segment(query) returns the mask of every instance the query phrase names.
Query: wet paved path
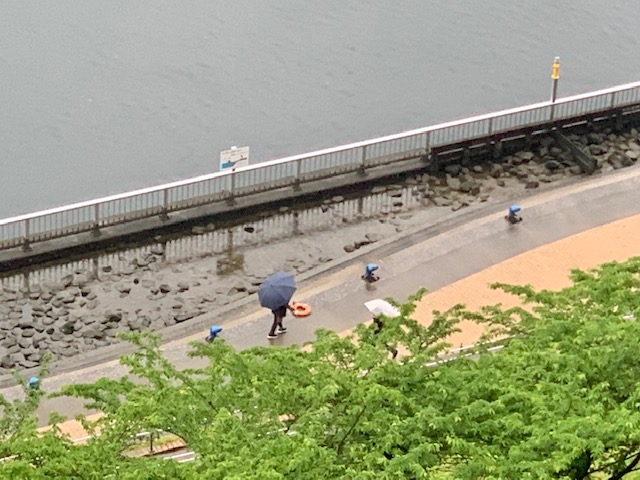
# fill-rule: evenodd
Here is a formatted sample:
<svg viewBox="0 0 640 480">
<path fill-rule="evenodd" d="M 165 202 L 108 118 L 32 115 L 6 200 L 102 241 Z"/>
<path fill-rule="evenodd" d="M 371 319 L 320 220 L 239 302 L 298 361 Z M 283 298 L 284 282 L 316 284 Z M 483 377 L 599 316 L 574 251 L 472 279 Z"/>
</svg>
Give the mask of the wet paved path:
<svg viewBox="0 0 640 480">
<path fill-rule="evenodd" d="M 343 331 L 371 318 L 363 303 L 374 298 L 392 297 L 401 301 L 424 285 L 431 293 L 424 298 L 418 311 L 423 315 L 432 308 L 446 308 L 436 302 L 445 291 L 452 301 L 465 303 L 465 289 L 474 296 L 476 287 L 468 284 L 459 287 L 458 293 L 451 293 L 452 284 L 511 258 L 510 270 L 520 274 L 528 268 L 516 256 L 582 232 L 607 232 L 606 228 L 592 230 L 622 219 L 635 227 L 625 227 L 625 222 L 618 224 L 618 233 L 599 240 L 596 235 L 589 242 L 575 243 L 575 248 L 589 249 L 597 245 L 608 247 L 587 254 L 581 253 L 580 258 L 597 260 L 593 266 L 607 260 L 607 256 L 621 255 L 625 258 L 634 254 L 635 245 L 640 245 L 640 221 L 630 218 L 640 213 L 640 169 L 634 167 L 593 179 L 589 182 L 565 187 L 538 195 L 521 202 L 525 222 L 513 228 L 508 228 L 501 212 L 472 220 L 462 226 L 431 236 L 389 255 L 375 249 L 368 260 L 379 264 L 382 279 L 368 290 L 360 279 L 361 260 L 301 286 L 294 299 L 312 304 L 313 315 L 305 319 L 287 319 L 288 333 L 274 342 L 283 345 L 300 344 L 312 339 L 314 330 L 320 327 Z M 269 311 L 256 309 L 254 313 L 225 323 L 224 338 L 238 349 L 267 344 L 266 334 L 271 321 Z M 52 392 L 67 383 L 92 381 L 103 376 L 120 376 L 126 372 L 115 360 L 81 370 L 60 374 L 44 380 L 43 387 Z M 186 358 L 187 343 L 204 337 L 204 333 L 168 343 L 164 347 L 167 357 L 180 367 L 195 366 L 195 360 Z M 81 402 L 68 399 L 53 399 L 44 402 L 40 411 L 41 422 L 45 423 L 51 410 L 70 416 L 81 411 Z M 538 276 L 544 275 L 546 268 L 550 275 L 556 266 L 562 269 L 560 277 L 567 278 L 566 265 L 549 262 L 536 271 Z M 10 399 L 20 394 L 16 387 L 1 390 Z M 494 280 L 487 275 L 476 278 L 476 286 Z M 520 281 L 521 275 L 512 280 L 502 275 L 500 281 Z M 616 241 L 624 232 L 625 242 Z"/>
</svg>

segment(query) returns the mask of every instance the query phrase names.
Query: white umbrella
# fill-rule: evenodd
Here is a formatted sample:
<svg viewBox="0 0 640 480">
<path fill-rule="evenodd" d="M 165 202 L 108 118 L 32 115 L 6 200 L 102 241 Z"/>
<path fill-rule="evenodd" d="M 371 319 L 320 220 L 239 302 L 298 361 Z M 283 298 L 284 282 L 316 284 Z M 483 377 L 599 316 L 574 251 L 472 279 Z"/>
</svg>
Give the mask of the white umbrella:
<svg viewBox="0 0 640 480">
<path fill-rule="evenodd" d="M 375 316 L 381 314 L 391 318 L 395 318 L 400 316 L 400 311 L 394 306 L 385 300 L 381 299 L 375 299 L 364 303 L 365 307 Z"/>
</svg>

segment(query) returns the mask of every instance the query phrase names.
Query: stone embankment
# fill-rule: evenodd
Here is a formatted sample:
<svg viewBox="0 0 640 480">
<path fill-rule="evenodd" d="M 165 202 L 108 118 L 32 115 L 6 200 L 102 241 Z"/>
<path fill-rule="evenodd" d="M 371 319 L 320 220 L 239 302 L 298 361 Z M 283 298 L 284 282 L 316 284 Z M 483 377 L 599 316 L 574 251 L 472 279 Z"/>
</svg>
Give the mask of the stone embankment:
<svg viewBox="0 0 640 480">
<path fill-rule="evenodd" d="M 124 267 L 104 266 L 95 272 L 79 268 L 58 281 L 13 288 L 5 287 L 0 295 L 0 373 L 37 366 L 47 351 L 58 359 L 115 343 L 118 332 L 139 331 L 155 331 L 183 322 L 254 293 L 266 275 L 277 269 L 304 272 L 334 259 L 343 258 L 363 246 L 397 234 L 406 228 L 434 221 L 466 206 L 489 201 L 505 201 L 516 198 L 526 189 L 544 188 L 564 178 L 581 173 L 568 154 L 556 146 L 552 137 L 543 139 L 529 151 L 522 151 L 488 164 L 471 166 L 448 165 L 442 175 L 418 174 L 406 179 L 402 185 L 375 186 L 369 194 L 382 197 L 378 210 L 368 218 L 346 219 L 340 210 L 345 198 L 333 197 L 319 205 L 318 215 L 332 215 L 332 227 L 312 235 L 301 234 L 275 242 L 253 242 L 225 256 L 202 255 L 182 262 L 167 262 L 163 245 L 154 245 L 143 254 L 121 258 Z M 621 136 L 606 130 L 569 138 L 597 160 L 599 172 L 604 172 L 633 165 L 640 156 L 640 136 L 634 128 Z M 198 228 L 193 234 L 205 234 L 207 229 Z M 260 233 L 249 225 L 244 231 Z"/>
</svg>

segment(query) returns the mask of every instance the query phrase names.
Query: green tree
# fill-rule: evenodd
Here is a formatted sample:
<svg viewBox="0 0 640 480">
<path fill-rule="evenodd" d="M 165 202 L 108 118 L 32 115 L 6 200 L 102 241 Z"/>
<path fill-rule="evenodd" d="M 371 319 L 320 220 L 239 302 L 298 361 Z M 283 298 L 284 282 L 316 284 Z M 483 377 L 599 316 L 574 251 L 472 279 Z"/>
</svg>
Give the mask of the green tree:
<svg viewBox="0 0 640 480">
<path fill-rule="evenodd" d="M 498 284 L 493 286 L 520 297 L 528 308 L 502 309 L 498 306 L 485 308 L 480 312 L 457 312 L 463 317 L 488 322 L 498 331 L 509 336 L 505 348 L 496 355 L 482 354 L 478 361 L 457 361 L 440 368 L 442 382 L 455 382 L 463 386 L 456 395 L 434 404 L 451 427 L 451 434 L 461 442 L 460 458 L 455 470 L 458 478 L 601 478 L 620 479 L 636 470 L 640 461 L 640 360 L 638 345 L 640 337 L 640 302 L 640 257 L 621 263 L 608 263 L 590 272 L 574 271 L 571 276 L 574 285 L 559 291 L 536 291 L 529 286 L 513 286 Z"/>
<path fill-rule="evenodd" d="M 35 424 L 3 419 L 0 424 L 6 440 L 1 446 L 5 455 L 18 455 L 14 461 L 0 463 L 0 477 L 10 474 L 12 478 L 208 478 L 277 479 L 281 478 L 426 479 L 629 478 L 640 463 L 640 359 L 637 346 L 640 335 L 640 258 L 609 264 L 590 272 L 573 271 L 573 285 L 557 292 L 535 290 L 528 286 L 493 285 L 522 298 L 526 308 L 504 309 L 497 304 L 472 313 L 459 305 L 446 312 L 436 312 L 434 322 L 426 328 L 410 318 L 423 290 L 399 306 L 399 318 L 384 318 L 382 330 L 360 324 L 348 338 L 321 329 L 310 348 L 258 347 L 238 352 L 223 342 L 195 343 L 191 355 L 208 360 L 203 368 L 178 370 L 161 355 L 159 338 L 139 333 L 128 337 L 139 349 L 121 360 L 132 373 L 118 380 L 101 379 L 93 384 L 70 386 L 61 393 L 86 398 L 88 406 L 106 412 L 100 423 L 102 433 L 85 446 L 76 448 L 53 434 L 35 435 Z M 181 464 L 159 459 L 130 459 L 121 455 L 133 433 L 156 428 L 182 437 L 196 454 L 196 461 Z M 487 324 L 487 341 L 464 356 L 436 362 L 448 347 L 446 340 L 464 318 Z M 12 409 L 25 419 L 34 414 L 32 405 Z M 504 346 L 500 351 L 488 351 L 494 345 Z"/>
</svg>

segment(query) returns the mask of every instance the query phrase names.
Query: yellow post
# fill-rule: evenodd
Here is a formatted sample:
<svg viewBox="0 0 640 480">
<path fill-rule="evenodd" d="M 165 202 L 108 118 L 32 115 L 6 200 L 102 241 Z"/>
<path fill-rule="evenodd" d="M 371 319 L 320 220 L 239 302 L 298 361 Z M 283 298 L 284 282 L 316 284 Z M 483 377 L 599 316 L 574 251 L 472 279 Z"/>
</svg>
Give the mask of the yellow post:
<svg viewBox="0 0 640 480">
<path fill-rule="evenodd" d="M 554 59 L 554 62 L 552 68 L 552 73 L 551 78 L 555 80 L 559 79 L 560 59 L 557 55 Z"/>
<path fill-rule="evenodd" d="M 551 102 L 555 102 L 557 96 L 557 92 L 559 76 L 560 62 L 560 58 L 556 56 L 552 67 L 552 72 L 551 77 L 553 81 L 552 91 Z"/>
</svg>

